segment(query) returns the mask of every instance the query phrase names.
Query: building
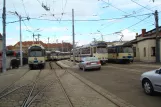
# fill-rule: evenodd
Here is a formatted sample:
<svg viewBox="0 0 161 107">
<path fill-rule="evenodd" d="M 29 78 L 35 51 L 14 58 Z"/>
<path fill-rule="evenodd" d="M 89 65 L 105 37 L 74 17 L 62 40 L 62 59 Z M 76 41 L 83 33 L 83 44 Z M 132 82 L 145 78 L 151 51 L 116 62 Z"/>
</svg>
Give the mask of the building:
<svg viewBox="0 0 161 107">
<path fill-rule="evenodd" d="M 142 33 L 140 35 L 136 34 L 136 39 L 133 40 L 128 43 L 131 44 L 132 44 L 134 52 L 134 59 L 135 61 L 150 62 L 156 62 L 156 55 L 155 57 L 156 53 L 156 29 L 153 29 L 149 31 L 146 31 L 146 29 L 142 29 Z M 161 47 L 161 27 L 159 27 L 159 33 L 160 49 Z M 160 57 L 161 55 L 161 48 L 160 50 Z M 160 63 L 161 61 L 161 56 L 160 58 Z"/>
<path fill-rule="evenodd" d="M 71 51 L 72 47 L 73 46 L 69 43 L 68 43 L 62 42 L 64 43 L 54 43 L 50 44 L 52 43 L 46 44 L 46 50 L 53 51 L 58 51 L 67 52 Z"/>
<path fill-rule="evenodd" d="M 44 47 L 45 47 L 46 50 L 52 51 L 56 50 L 54 51 L 63 51 L 64 52 L 71 51 L 72 47 L 73 46 L 69 43 L 65 43 L 65 41 L 62 45 L 62 43 L 51 43 L 53 44 L 49 43 L 43 43 L 42 41 L 38 42 Z M 26 41 L 22 42 L 22 51 L 25 53 L 29 52 L 28 51 L 28 47 L 32 45 L 33 43 L 33 41 Z M 8 50 L 12 50 L 18 52 L 19 52 L 20 48 L 20 42 L 18 42 L 13 46 L 7 46 Z"/>
<path fill-rule="evenodd" d="M 3 47 L 2 40 L 2 36 L 0 32 L 0 51 L 2 51 Z"/>
</svg>

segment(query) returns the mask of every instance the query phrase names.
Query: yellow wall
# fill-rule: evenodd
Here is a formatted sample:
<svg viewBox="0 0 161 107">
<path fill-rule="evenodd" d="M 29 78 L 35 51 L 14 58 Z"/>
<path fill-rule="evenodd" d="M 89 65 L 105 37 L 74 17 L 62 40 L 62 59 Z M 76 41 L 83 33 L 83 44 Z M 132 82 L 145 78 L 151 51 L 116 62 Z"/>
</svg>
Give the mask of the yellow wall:
<svg viewBox="0 0 161 107">
<path fill-rule="evenodd" d="M 155 56 L 151 56 L 152 52 L 151 47 L 155 47 L 155 40 L 153 39 L 149 39 L 151 40 L 147 40 L 141 41 L 137 43 L 139 49 L 138 53 L 139 52 L 140 61 L 147 62 L 155 62 Z M 146 49 L 146 56 L 144 56 L 144 46 Z"/>
</svg>

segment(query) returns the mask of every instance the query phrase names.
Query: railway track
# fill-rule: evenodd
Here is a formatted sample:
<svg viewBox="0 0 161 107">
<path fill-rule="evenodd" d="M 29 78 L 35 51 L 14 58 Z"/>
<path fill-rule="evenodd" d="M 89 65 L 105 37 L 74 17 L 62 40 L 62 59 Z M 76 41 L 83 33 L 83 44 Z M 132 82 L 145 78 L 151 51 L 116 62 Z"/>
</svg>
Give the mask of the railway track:
<svg viewBox="0 0 161 107">
<path fill-rule="evenodd" d="M 13 92 L 19 89 L 19 88 L 22 88 L 23 86 L 17 87 L 18 88 L 12 89 L 12 91 L 9 91 L 11 88 L 13 88 L 13 86 L 16 84 L 16 82 L 17 82 L 21 80 L 21 78 L 23 78 L 30 70 L 27 70 L 22 76 L 19 77 L 19 78 L 14 81 L 2 90 L 0 91 L 0 99 L 12 92 Z M 9 92 L 8 91 L 9 91 Z"/>
<path fill-rule="evenodd" d="M 51 87 L 54 83 L 58 82 L 58 83 L 60 86 L 63 93 L 66 98 L 67 101 L 69 105 L 69 107 L 74 107 L 68 95 L 65 90 L 65 89 L 62 84 L 60 80 L 60 77 L 61 77 L 66 73 L 65 71 L 59 78 L 56 73 L 56 69 L 57 69 L 61 68 L 54 63 L 53 64 L 52 66 L 50 62 L 49 65 L 50 63 L 50 67 L 53 75 L 54 74 L 55 75 L 55 79 L 53 79 L 47 82 L 45 86 L 40 89 L 37 93 L 33 94 L 34 92 L 33 91 L 34 89 L 31 90 L 29 95 L 27 99 L 25 101 L 21 107 L 29 107 L 33 105 L 34 106 L 33 104 L 36 103 L 35 99 L 36 101 L 37 97 L 42 98 L 42 95 L 46 89 L 50 88 L 50 85 Z"/>
<path fill-rule="evenodd" d="M 90 85 L 83 81 L 81 79 L 74 75 L 65 68 L 63 68 L 63 67 L 56 63 L 60 68 L 66 70 L 64 71 L 70 74 L 74 77 L 76 78 L 84 84 L 94 91 L 100 95 L 114 104 L 119 107 L 123 107 L 121 106 L 117 103 L 107 97 L 100 92 L 98 91 L 94 88 L 90 86 Z"/>
<path fill-rule="evenodd" d="M 35 79 L 31 81 L 27 81 L 29 82 L 25 84 L 18 86 L 20 85 L 16 85 L 17 82 L 21 82 L 22 84 L 22 80 L 25 75 L 26 77 L 26 74 L 31 70 L 27 71 L 19 78 L 11 84 L 5 88 L 1 91 L 0 96 L 1 101 L 0 102 L 0 107 L 2 103 L 6 98 L 9 99 L 8 103 L 10 100 L 14 100 L 15 102 L 16 104 L 17 102 L 16 106 L 27 107 L 27 103 L 29 102 L 29 98 L 31 98 L 31 94 L 32 96 L 33 92 L 38 93 L 39 93 L 39 92 L 38 88 L 43 86 L 40 85 L 43 84 L 44 80 L 44 79 L 53 74 L 54 73 L 50 71 L 50 72 L 46 74 L 41 76 L 41 74 L 42 70 L 37 70 L 39 71 L 35 78 L 33 78 Z M 18 94 L 22 94 L 23 92 L 23 98 L 13 99 L 12 95 L 13 96 L 21 96 L 19 95 L 15 95 L 15 93 Z M 24 99 L 23 101 L 21 100 Z M 21 103 L 18 103 L 19 102 Z"/>
</svg>

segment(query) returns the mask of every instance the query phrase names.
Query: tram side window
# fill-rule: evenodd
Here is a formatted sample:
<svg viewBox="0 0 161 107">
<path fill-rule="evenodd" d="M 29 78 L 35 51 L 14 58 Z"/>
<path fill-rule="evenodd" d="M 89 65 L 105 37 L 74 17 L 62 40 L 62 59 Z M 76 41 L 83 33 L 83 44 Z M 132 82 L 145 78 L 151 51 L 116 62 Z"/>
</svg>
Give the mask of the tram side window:
<svg viewBox="0 0 161 107">
<path fill-rule="evenodd" d="M 90 47 L 88 48 L 83 48 L 82 50 L 82 54 L 90 54 Z"/>
<path fill-rule="evenodd" d="M 108 53 L 116 53 L 115 48 L 108 48 Z"/>
<path fill-rule="evenodd" d="M 118 47 L 117 49 L 118 53 L 123 53 L 123 47 Z"/>
</svg>

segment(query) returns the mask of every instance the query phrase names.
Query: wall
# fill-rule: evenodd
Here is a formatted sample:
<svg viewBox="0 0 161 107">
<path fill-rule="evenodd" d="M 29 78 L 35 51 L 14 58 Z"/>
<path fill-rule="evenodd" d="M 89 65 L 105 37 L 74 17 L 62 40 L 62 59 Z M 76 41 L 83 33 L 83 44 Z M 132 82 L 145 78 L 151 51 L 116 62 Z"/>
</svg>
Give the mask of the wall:
<svg viewBox="0 0 161 107">
<path fill-rule="evenodd" d="M 134 61 L 140 61 L 140 56 L 139 49 L 137 44 L 133 44 L 133 47 L 137 48 L 136 49 L 136 57 L 134 57 Z"/>
<path fill-rule="evenodd" d="M 137 44 L 139 48 L 140 61 L 147 62 L 155 62 L 155 56 L 151 56 L 152 54 L 152 52 L 151 47 L 155 47 L 155 39 L 148 39 L 150 40 L 146 40 L 138 42 L 138 44 Z M 144 46 L 146 49 L 146 55 L 144 58 Z"/>
</svg>

